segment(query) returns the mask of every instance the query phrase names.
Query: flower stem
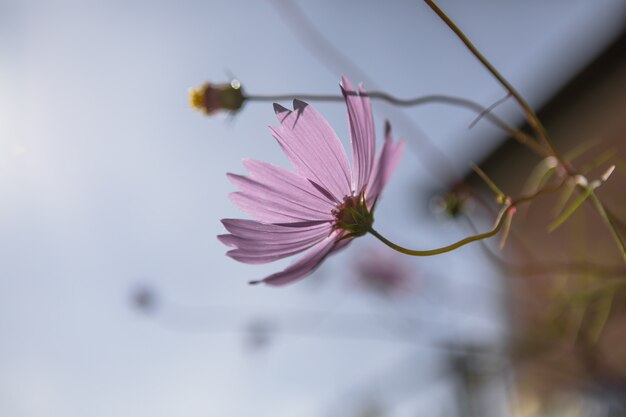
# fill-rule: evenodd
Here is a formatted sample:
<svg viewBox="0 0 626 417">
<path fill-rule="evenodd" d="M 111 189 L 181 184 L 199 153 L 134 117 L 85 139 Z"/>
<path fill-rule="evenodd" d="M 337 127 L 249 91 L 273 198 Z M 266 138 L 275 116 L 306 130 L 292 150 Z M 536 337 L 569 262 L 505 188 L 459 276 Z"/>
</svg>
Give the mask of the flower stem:
<svg viewBox="0 0 626 417">
<path fill-rule="evenodd" d="M 437 14 L 465 45 L 470 51 L 481 63 L 498 81 L 509 93 L 517 102 L 526 114 L 529 122 L 533 128 L 537 131 L 552 155 L 558 159 L 562 166 L 568 167 L 553 145 L 544 126 L 532 108 L 521 95 L 500 73 L 480 52 L 454 22 L 437 6 L 433 0 L 424 0 L 431 9 Z"/>
<path fill-rule="evenodd" d="M 495 236 L 502 228 L 508 216 L 513 214 L 508 211 L 522 203 L 531 201 L 541 195 L 546 193 L 558 191 L 563 186 L 565 182 L 563 181 L 554 186 L 541 188 L 533 193 L 528 195 L 522 196 L 514 200 L 505 199 L 505 203 L 500 210 L 497 217 L 494 225 L 492 229 L 486 232 L 467 237 L 449 245 L 435 249 L 425 250 L 413 250 L 405 248 L 390 241 L 383 236 L 370 226 L 368 231 L 382 242 L 391 248 L 403 254 L 414 256 L 432 256 L 442 254 L 456 249 L 473 242 L 478 241 Z"/>
<path fill-rule="evenodd" d="M 505 215 L 511 206 L 506 204 L 500 211 L 494 226 L 490 231 L 483 233 L 467 237 L 452 244 L 439 248 L 427 250 L 411 250 L 398 245 L 386 239 L 371 227 L 370 227 L 369 232 L 389 247 L 403 254 L 414 256 L 432 256 L 442 254 L 456 249 L 470 243 L 491 237 L 497 234 L 501 229 L 504 223 L 506 217 Z"/>
<path fill-rule="evenodd" d="M 544 158 L 552 154 L 545 149 L 533 138 L 520 130 L 513 127 L 496 115 L 491 112 L 493 106 L 486 108 L 478 103 L 466 98 L 449 95 L 438 94 L 421 96 L 410 98 L 400 98 L 385 92 L 377 91 L 370 91 L 365 94 L 372 99 L 378 99 L 393 105 L 403 107 L 409 107 L 435 103 L 444 104 L 467 108 L 477 113 L 478 117 L 472 124 L 481 118 L 485 118 L 498 127 L 510 135 L 519 142 L 533 150 L 533 151 Z M 278 95 L 246 95 L 245 99 L 249 101 L 276 101 L 291 100 L 295 98 L 308 101 L 344 102 L 344 97 L 340 95 L 308 94 L 282 94 Z"/>
<path fill-rule="evenodd" d="M 626 263 L 626 246 L 617 229 L 615 224 L 607 212 L 604 206 L 597 196 L 594 190 L 591 191 L 589 196 L 595 207 L 600 216 L 606 224 L 621 253 L 624 260 Z"/>
<path fill-rule="evenodd" d="M 544 126 L 535 112 L 519 93 L 476 48 L 469 39 L 443 11 L 435 4 L 434 0 L 424 0 L 431 9 L 437 14 L 465 45 L 470 51 L 482 64 L 500 83 L 518 103 L 525 112 L 528 120 L 531 126 L 540 136 L 551 155 L 555 157 L 566 171 L 572 177 L 576 174 L 571 167 L 555 148 Z M 590 197 L 597 211 L 606 224 L 621 253 L 624 260 L 626 263 L 626 245 L 619 233 L 613 220 L 602 203 L 593 190 L 591 190 Z"/>
</svg>

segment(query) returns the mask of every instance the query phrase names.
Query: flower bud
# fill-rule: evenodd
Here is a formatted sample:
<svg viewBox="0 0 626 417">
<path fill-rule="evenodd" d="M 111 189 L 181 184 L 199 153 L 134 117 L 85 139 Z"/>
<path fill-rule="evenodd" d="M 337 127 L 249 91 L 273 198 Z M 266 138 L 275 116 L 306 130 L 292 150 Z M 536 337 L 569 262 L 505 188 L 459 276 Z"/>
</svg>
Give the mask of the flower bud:
<svg viewBox="0 0 626 417">
<path fill-rule="evenodd" d="M 220 110 L 226 110 L 234 113 L 241 108 L 246 98 L 243 93 L 241 86 L 238 80 L 234 79 L 228 84 L 216 84 L 206 83 L 196 88 L 189 89 L 189 102 L 191 107 L 203 112 L 207 115 L 211 115 Z"/>
</svg>

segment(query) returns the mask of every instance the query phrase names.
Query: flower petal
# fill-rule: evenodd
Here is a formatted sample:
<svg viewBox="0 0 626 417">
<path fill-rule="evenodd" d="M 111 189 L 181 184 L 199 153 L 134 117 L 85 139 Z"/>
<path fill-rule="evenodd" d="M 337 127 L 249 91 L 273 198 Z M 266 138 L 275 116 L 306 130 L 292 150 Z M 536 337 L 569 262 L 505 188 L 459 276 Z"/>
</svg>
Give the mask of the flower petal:
<svg viewBox="0 0 626 417">
<path fill-rule="evenodd" d="M 311 234 L 320 233 L 328 227 L 325 223 L 315 223 L 313 222 L 301 224 L 285 224 L 283 225 L 262 223 L 254 220 L 242 219 L 222 219 L 221 221 L 227 231 L 236 236 L 243 238 L 260 240 L 262 236 L 264 242 L 280 241 L 301 236 L 307 237 Z"/>
<path fill-rule="evenodd" d="M 229 251 L 227 255 L 241 262 L 252 264 L 257 264 L 271 262 L 300 252 L 307 249 L 326 238 L 332 231 L 332 224 L 326 223 L 316 225 L 296 226 L 265 224 L 251 220 L 235 219 L 223 219 L 222 222 L 231 234 L 218 235 L 218 239 L 223 243 L 236 249 Z"/>
<path fill-rule="evenodd" d="M 323 211 L 332 211 L 336 204 L 328 195 L 323 193 L 306 178 L 298 174 L 277 166 L 257 160 L 246 159 L 242 162 L 250 174 L 250 177 L 264 184 L 272 185 L 287 197 L 293 199 L 300 201 L 312 208 Z"/>
<path fill-rule="evenodd" d="M 229 179 L 242 191 L 230 194 L 232 201 L 239 207 L 260 221 L 271 223 L 281 223 L 299 221 L 332 221 L 333 217 L 331 213 L 332 208 L 330 204 L 326 206 L 321 205 L 310 205 L 298 198 L 298 193 L 289 193 L 278 187 L 265 184 L 250 178 L 234 174 L 227 174 Z"/>
<path fill-rule="evenodd" d="M 276 236 L 275 234 L 268 236 L 265 234 L 258 235 L 253 238 L 248 238 L 230 234 L 219 235 L 218 238 L 221 242 L 229 246 L 248 251 L 251 253 L 260 253 L 264 251 L 266 247 L 275 248 L 292 245 L 298 245 L 301 243 L 317 240 L 321 240 L 330 234 L 333 229 L 329 226 L 323 225 L 327 227 L 319 230 L 310 230 L 295 234 L 283 236 L 283 235 Z"/>
<path fill-rule="evenodd" d="M 279 202 L 269 201 L 265 199 L 240 192 L 234 192 L 229 195 L 230 200 L 238 207 L 252 216 L 256 220 L 267 223 L 286 223 L 301 222 L 309 220 L 302 216 L 294 214 L 290 207 L 284 205 Z"/>
<path fill-rule="evenodd" d="M 238 247 L 227 252 L 227 255 L 234 259 L 244 263 L 253 264 L 259 264 L 271 262 L 299 253 L 313 246 L 323 240 L 333 229 L 329 226 L 326 232 L 305 239 L 301 239 L 293 242 L 277 243 L 260 243 L 250 240 L 246 240 L 230 235 L 220 235 L 217 239 L 230 246 L 236 246 Z"/>
<path fill-rule="evenodd" d="M 351 193 L 349 164 L 342 144 L 332 129 L 321 115 L 311 106 L 299 100 L 293 100 L 294 112 L 274 103 L 274 108 L 281 125 L 280 127 L 270 127 L 271 132 L 287 156 L 300 174 L 320 186 L 331 194 L 336 202 L 340 202 Z"/>
<path fill-rule="evenodd" d="M 343 232 L 335 232 L 315 246 L 300 259 L 282 271 L 271 275 L 259 281 L 252 281 L 251 284 L 265 283 L 271 285 L 277 286 L 284 285 L 305 277 L 314 271 L 328 255 L 346 246 L 348 242 L 339 240 Z"/>
<path fill-rule="evenodd" d="M 356 194 L 360 193 L 367 184 L 370 179 L 371 171 L 374 163 L 375 145 L 375 132 L 374 123 L 370 100 L 365 91 L 359 85 L 359 94 L 357 95 L 350 82 L 346 77 L 342 77 L 341 86 L 347 107 L 350 131 L 350 141 L 352 153 L 352 189 Z"/>
<path fill-rule="evenodd" d="M 366 189 L 366 195 L 369 207 L 378 198 L 396 167 L 402 155 L 404 147 L 404 141 L 394 142 L 392 137 L 390 124 L 387 122 L 385 125 L 385 142 L 376 160 L 371 174 L 371 178 Z"/>
</svg>

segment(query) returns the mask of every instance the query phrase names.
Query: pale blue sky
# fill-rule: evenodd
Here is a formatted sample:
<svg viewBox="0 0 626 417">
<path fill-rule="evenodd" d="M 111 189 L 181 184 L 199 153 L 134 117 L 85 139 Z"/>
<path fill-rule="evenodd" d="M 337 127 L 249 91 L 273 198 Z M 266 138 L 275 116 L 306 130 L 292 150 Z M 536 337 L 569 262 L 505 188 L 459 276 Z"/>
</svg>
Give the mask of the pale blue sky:
<svg viewBox="0 0 626 417">
<path fill-rule="evenodd" d="M 410 387 L 402 398 L 394 398 L 394 388 L 376 387 L 382 399 L 397 405 L 394 414 L 445 409 L 449 392 L 439 378 L 441 353 L 432 345 L 453 338 L 498 340 L 498 323 L 490 319 L 497 307 L 497 273 L 476 261 L 477 247 L 437 258 L 407 261 L 417 270 L 420 292 L 391 304 L 356 289 L 348 278 L 362 248 L 380 245 L 368 236 L 327 262 L 314 277 L 286 288 L 249 287 L 246 283 L 285 266 L 289 261 L 261 266 L 241 265 L 224 255 L 226 248 L 214 238 L 222 229 L 219 218 L 244 216 L 226 198 L 233 189 L 223 174 L 244 172 L 240 159 L 249 157 L 287 164 L 266 128 L 275 122 L 271 104 L 250 103 L 234 118 L 207 118 L 187 107 L 186 90 L 207 80 L 225 81 L 232 72 L 250 93 L 337 93 L 342 68 L 328 69 L 300 43 L 276 10 L 280 2 L 4 0 L 0 3 L 0 272 L 0 415 L 8 417 L 159 416 L 298 416 L 343 415 L 344 395 L 369 395 L 358 388 L 384 373 L 392 386 Z M 434 93 L 462 95 L 488 105 L 504 93 L 422 2 L 333 2 L 300 3 L 319 30 L 364 71 L 349 75 L 355 83 L 367 77 L 377 86 L 403 98 Z M 582 66 L 624 25 L 624 1 L 564 1 L 489 2 L 444 1 L 440 3 L 501 71 L 537 106 Z M 495 141 L 494 130 L 484 125 L 467 131 L 473 116 L 465 111 L 439 106 L 399 111 L 377 103 L 374 108 L 379 136 L 386 117 L 410 146 L 378 209 L 377 228 L 401 242 L 417 247 L 432 247 L 458 238 L 469 230 L 425 216 L 422 193 L 434 184 L 415 153 L 422 151 L 406 120 L 416 123 L 462 172 Z M 285 327 L 303 310 L 323 313 L 299 335 L 281 335 L 263 352 L 250 353 L 244 346 L 242 329 L 253 319 L 277 319 Z M 416 317 L 414 341 L 398 343 L 397 332 L 366 318 L 361 332 L 383 340 L 317 337 L 342 331 L 346 313 Z M 128 297 L 139 282 L 156 287 L 164 304 L 157 324 L 131 308 Z M 343 139 L 348 136 L 343 104 L 316 105 Z M 501 113 L 513 118 L 514 106 L 505 104 Z M 425 400 L 419 397 L 425 383 L 432 387 Z M 198 332 L 175 331 L 188 326 Z"/>
</svg>

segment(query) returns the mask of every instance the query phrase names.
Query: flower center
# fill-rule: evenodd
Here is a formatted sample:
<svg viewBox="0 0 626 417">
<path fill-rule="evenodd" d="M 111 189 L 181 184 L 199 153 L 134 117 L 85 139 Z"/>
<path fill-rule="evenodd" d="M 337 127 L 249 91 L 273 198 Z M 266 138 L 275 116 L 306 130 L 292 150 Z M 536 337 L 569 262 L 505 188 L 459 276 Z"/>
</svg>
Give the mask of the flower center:
<svg viewBox="0 0 626 417">
<path fill-rule="evenodd" d="M 336 207 L 332 212 L 335 217 L 334 228 L 349 231 L 348 237 L 357 237 L 366 234 L 373 223 L 373 216 L 367 207 L 364 192 L 357 196 L 346 196 L 342 204 Z"/>
</svg>

